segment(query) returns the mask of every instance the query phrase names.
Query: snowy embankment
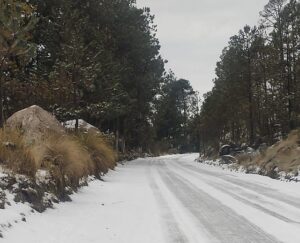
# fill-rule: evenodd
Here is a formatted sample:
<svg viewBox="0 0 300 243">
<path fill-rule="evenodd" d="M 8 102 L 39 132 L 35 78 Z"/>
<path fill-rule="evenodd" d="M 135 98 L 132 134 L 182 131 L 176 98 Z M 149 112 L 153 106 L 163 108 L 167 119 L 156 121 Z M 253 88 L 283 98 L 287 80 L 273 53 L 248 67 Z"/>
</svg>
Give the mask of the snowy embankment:
<svg viewBox="0 0 300 243">
<path fill-rule="evenodd" d="M 110 171 L 108 175 L 104 178 L 105 182 L 98 180 L 90 181 L 89 186 L 79 189 L 78 193 L 71 195 L 72 201 L 54 205 L 54 209 L 49 209 L 43 213 L 32 213 L 29 206 L 22 204 L 14 205 L 6 210 L 0 211 L 0 225 L 8 221 L 11 222 L 11 227 L 4 229 L 2 242 L 19 243 L 19 242 L 42 243 L 51 242 L 55 243 L 96 242 L 147 242 L 151 243 L 155 242 L 159 242 L 160 222 L 155 201 L 148 183 L 145 179 L 144 167 L 137 167 L 133 169 L 131 165 L 125 166 L 121 166 L 114 171 Z M 22 211 L 28 216 L 25 224 L 23 221 L 14 222 L 19 216 Z M 147 235 L 148 241 L 142 238 Z"/>
<path fill-rule="evenodd" d="M 5 129 L 0 129 L 0 238 L 9 229 L 15 225 L 26 221 L 28 216 L 37 212 L 42 212 L 57 202 L 70 200 L 69 195 L 88 182 L 92 176 L 99 179 L 101 175 L 114 168 L 116 164 L 116 156 L 108 138 L 100 133 L 98 129 L 80 120 L 81 131 L 74 133 L 68 132 L 52 114 L 37 106 L 32 106 L 15 113 L 7 119 Z M 69 124 L 69 128 L 73 124 Z"/>
<path fill-rule="evenodd" d="M 181 155 L 142 159 L 135 160 L 117 168 L 104 177 L 104 181 L 92 181 L 88 187 L 81 188 L 79 193 L 72 195 L 72 202 L 56 204 L 53 209 L 49 209 L 43 214 L 29 212 L 26 218 L 26 222 L 21 221 L 4 230 L 2 242 L 17 243 L 51 243 L 103 242 L 108 243 L 157 243 L 190 242 L 194 243 L 217 242 L 227 243 L 238 242 L 272 243 L 279 242 L 293 243 L 300 242 L 300 183 L 284 182 L 261 176 L 228 171 L 221 168 L 194 162 L 197 155 L 192 155 Z M 17 212 L 14 204 L 9 210 L 17 215 L 30 208 L 22 204 Z M 6 210 L 0 210 L 0 225 L 6 220 Z"/>
<path fill-rule="evenodd" d="M 268 175 L 266 175 L 265 170 L 257 165 L 252 165 L 248 166 L 242 165 L 236 162 L 227 164 L 222 161 L 222 159 L 216 159 L 214 160 L 197 158 L 196 161 L 202 164 L 215 167 L 219 167 L 224 170 L 234 171 L 239 173 L 252 174 L 263 176 L 266 176 L 271 177 Z M 288 182 L 300 182 L 300 168 L 299 166 L 299 171 L 296 173 L 292 172 L 288 173 L 283 171 L 279 171 L 276 167 L 273 174 L 275 178 L 271 179 L 275 179 Z"/>
</svg>

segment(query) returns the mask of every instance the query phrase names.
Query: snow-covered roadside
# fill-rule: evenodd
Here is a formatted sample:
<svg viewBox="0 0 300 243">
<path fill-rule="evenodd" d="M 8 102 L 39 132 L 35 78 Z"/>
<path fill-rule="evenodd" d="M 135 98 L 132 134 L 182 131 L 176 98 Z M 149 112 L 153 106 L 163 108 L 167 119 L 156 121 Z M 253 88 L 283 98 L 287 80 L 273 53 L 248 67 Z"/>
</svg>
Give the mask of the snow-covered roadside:
<svg viewBox="0 0 300 243">
<path fill-rule="evenodd" d="M 0 237 L 2 238 L 6 231 L 18 224 L 26 222 L 26 217 L 34 213 L 35 211 L 26 203 L 16 203 L 13 199 L 14 197 L 15 196 L 8 191 L 6 189 L 4 192 L 6 196 L 7 203 L 5 209 L 0 209 Z"/>
<path fill-rule="evenodd" d="M 240 173 L 235 171 L 228 171 L 218 167 L 213 167 L 209 165 L 193 163 L 195 164 L 186 163 L 193 157 L 189 157 L 177 158 L 178 162 L 170 165 L 168 165 L 169 169 L 195 186 L 200 190 L 206 192 L 217 201 L 222 202 L 223 207 L 227 207 L 265 232 L 276 237 L 281 242 L 289 242 L 293 243 L 300 242 L 300 237 L 298 233 L 300 222 L 300 183 L 285 182 L 258 175 Z"/>
<path fill-rule="evenodd" d="M 9 190 L 3 189 L 6 188 L 6 179 L 8 175 L 0 166 L 0 201 L 1 205 L 0 214 L 0 236 L 2 239 L 3 235 L 3 231 L 4 231 L 12 227 L 13 225 L 23 221 L 26 221 L 26 215 L 33 213 L 31 208 L 28 204 L 24 203 L 16 203 L 14 200 L 14 196 Z"/>
<path fill-rule="evenodd" d="M 5 243 L 80 243 L 84 242 L 123 243 L 171 243 L 175 242 L 188 243 L 213 243 L 220 242 L 224 243 L 239 242 L 272 243 L 293 243 L 300 242 L 300 237 L 298 233 L 300 229 L 300 183 L 285 182 L 258 175 L 248 174 L 223 169 L 219 167 L 195 162 L 197 154 L 177 155 L 140 159 L 121 165 L 104 177 L 104 181 L 92 181 L 88 187 L 81 188 L 78 193 L 72 195 L 72 202 L 54 204 L 55 209 L 49 209 L 43 214 L 35 213 L 26 216 L 26 222 L 19 222 L 3 232 L 4 238 L 0 240 Z"/>
<path fill-rule="evenodd" d="M 125 166 L 120 165 L 115 171 L 111 171 L 104 178 L 104 182 L 97 180 L 90 182 L 88 187 L 81 188 L 78 193 L 71 195 L 72 201 L 53 205 L 55 209 L 49 209 L 41 214 L 37 213 L 31 214 L 26 223 L 22 222 L 13 225 L 13 228 L 3 232 L 4 237 L 2 242 L 17 243 L 21 242 L 40 243 L 65 243 L 70 242 L 74 243 L 91 242 L 99 242 L 138 243 L 142 242 L 149 243 L 161 243 L 165 242 L 161 229 L 158 210 L 152 191 L 145 176 L 145 167 L 133 167 L 129 164 Z M 23 204 L 23 210 L 28 211 L 29 207 Z M 2 222 L 3 216 L 0 210 L 0 219 Z M 22 209 L 14 212 L 16 216 Z M 12 212 L 16 209 L 12 208 Z"/>
<path fill-rule="evenodd" d="M 26 202 L 25 194 L 28 197 L 27 200 L 30 200 L 30 195 L 36 195 L 39 193 L 32 187 L 35 185 L 41 185 L 41 188 L 43 183 L 49 183 L 46 174 L 38 170 L 36 184 L 31 180 L 25 176 L 13 174 L 12 172 L 5 170 L 0 166 L 0 231 L 0 237 L 3 237 L 3 233 L 17 224 L 21 222 L 26 222 L 26 217 L 37 212 L 33 209 L 34 205 L 30 205 L 30 203 Z M 43 206 L 47 207 L 52 205 L 51 200 L 57 197 L 47 192 L 43 192 L 42 201 Z"/>
<path fill-rule="evenodd" d="M 223 163 L 221 159 L 209 160 L 210 159 L 197 158 L 195 161 L 199 163 L 215 167 L 219 167 L 225 170 L 233 171 L 246 174 L 256 174 L 262 176 L 267 176 L 262 173 L 262 169 L 258 166 L 252 166 L 248 168 L 246 168 L 242 165 L 236 164 L 238 163 L 227 164 Z M 274 171 L 278 173 L 278 180 L 289 182 L 300 182 L 300 167 L 297 176 L 292 173 L 288 173 L 281 171 Z"/>
<path fill-rule="evenodd" d="M 51 208 L 60 201 L 54 194 L 53 189 L 54 183 L 51 178 L 49 173 L 44 170 L 38 170 L 35 176 L 35 180 L 26 176 L 13 173 L 13 172 L 0 166 L 0 238 L 2 238 L 6 231 L 23 222 L 26 222 L 28 217 L 34 214 L 38 214 L 49 208 Z M 81 185 L 87 185 L 88 182 L 95 180 L 95 178 L 90 176 L 89 178 L 82 179 Z M 68 189 L 70 193 L 74 192 L 70 189 Z"/>
<path fill-rule="evenodd" d="M 259 186 L 263 186 L 265 189 L 269 189 L 271 193 L 272 192 L 277 192 L 279 195 L 284 194 L 288 194 L 291 196 L 296 196 L 300 198 L 300 183 L 284 179 L 280 180 L 275 180 L 269 177 L 260 175 L 258 174 L 246 173 L 246 171 L 240 167 L 240 170 L 234 169 L 229 165 L 224 164 L 220 164 L 216 161 L 208 161 L 199 163 L 195 158 L 195 154 L 186 155 L 178 156 L 175 160 L 180 160 L 180 165 L 184 165 L 192 169 L 197 168 L 204 170 L 203 174 L 207 173 L 208 175 L 213 172 L 216 175 L 221 175 L 226 178 L 237 178 L 245 183 L 253 182 Z M 190 163 L 193 159 L 194 163 Z M 219 180 L 219 177 L 215 178 Z M 299 205 L 300 208 L 300 202 Z"/>
</svg>

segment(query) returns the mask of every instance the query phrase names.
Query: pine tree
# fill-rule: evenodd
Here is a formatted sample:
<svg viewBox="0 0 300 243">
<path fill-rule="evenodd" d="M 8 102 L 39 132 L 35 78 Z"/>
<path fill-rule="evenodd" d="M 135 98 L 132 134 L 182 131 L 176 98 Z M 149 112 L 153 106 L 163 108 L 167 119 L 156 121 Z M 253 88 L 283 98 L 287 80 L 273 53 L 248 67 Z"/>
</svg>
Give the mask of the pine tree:
<svg viewBox="0 0 300 243">
<path fill-rule="evenodd" d="M 37 22 L 34 12 L 34 8 L 32 5 L 16 0 L 4 0 L 0 2 L 0 126 L 2 126 L 5 120 L 4 103 L 7 101 L 5 89 L 7 85 L 12 79 L 15 72 L 19 70 L 32 60 L 36 53 L 37 45 L 30 41 L 32 37 L 31 32 Z"/>
</svg>

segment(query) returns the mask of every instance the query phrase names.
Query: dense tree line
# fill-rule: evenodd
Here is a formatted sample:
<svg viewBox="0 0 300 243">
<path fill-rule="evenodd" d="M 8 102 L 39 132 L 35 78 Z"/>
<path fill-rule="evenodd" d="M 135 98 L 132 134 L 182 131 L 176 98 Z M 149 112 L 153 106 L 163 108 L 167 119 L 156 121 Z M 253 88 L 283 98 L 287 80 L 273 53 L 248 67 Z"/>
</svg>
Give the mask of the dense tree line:
<svg viewBox="0 0 300 243">
<path fill-rule="evenodd" d="M 292 0 L 288 1 L 282 0 L 270 0 L 260 14 L 261 18 L 258 26 L 251 27 L 247 25 L 236 35 L 230 38 L 228 46 L 224 49 L 216 68 L 216 77 L 212 91 L 206 94 L 201 111 L 201 115 L 197 119 L 198 123 L 197 130 L 200 134 L 202 151 L 210 147 L 217 149 L 223 143 L 246 144 L 256 146 L 263 142 L 270 144 L 285 136 L 292 130 L 300 126 L 300 1 Z"/>
<path fill-rule="evenodd" d="M 187 152 L 198 151 L 199 145 L 199 140 L 198 133 L 194 134 L 195 124 L 196 118 L 199 114 L 200 107 L 199 106 L 200 101 L 198 93 L 194 91 L 189 81 L 184 79 L 177 79 L 171 71 L 166 77 L 160 93 L 155 105 L 156 111 L 154 117 L 154 127 L 156 132 L 157 140 L 161 142 L 165 146 L 178 150 L 180 152 Z"/>
<path fill-rule="evenodd" d="M 0 5 L 0 123 L 3 124 L 6 118 L 16 111 L 34 104 L 38 105 L 52 112 L 62 121 L 81 118 L 98 127 L 103 131 L 108 131 L 114 133 L 116 138 L 116 147 L 122 150 L 131 149 L 138 149 L 146 151 L 158 141 L 166 143 L 168 148 L 179 148 L 179 136 L 187 136 L 187 124 L 192 118 L 188 109 L 188 100 L 194 93 L 188 81 L 184 80 L 179 81 L 173 76 L 166 73 L 164 66 L 165 61 L 159 53 L 160 47 L 156 34 L 156 28 L 149 8 L 138 9 L 134 0 L 30 0 L 26 1 L 18 0 L 1 0 Z"/>
</svg>

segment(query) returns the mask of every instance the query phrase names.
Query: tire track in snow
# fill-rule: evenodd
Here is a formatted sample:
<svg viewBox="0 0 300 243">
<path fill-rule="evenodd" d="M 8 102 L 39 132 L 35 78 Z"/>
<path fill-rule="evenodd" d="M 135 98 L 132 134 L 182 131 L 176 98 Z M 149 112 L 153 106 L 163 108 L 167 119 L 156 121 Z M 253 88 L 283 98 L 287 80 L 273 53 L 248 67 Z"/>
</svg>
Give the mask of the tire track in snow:
<svg viewBox="0 0 300 243">
<path fill-rule="evenodd" d="M 215 243 L 220 243 L 220 241 L 213 236 L 211 236 L 207 230 L 202 226 L 190 211 L 186 209 L 173 193 L 173 192 L 168 189 L 168 187 L 162 179 L 160 173 L 158 172 L 161 167 L 165 168 L 164 162 L 160 160 L 152 160 L 151 163 L 153 165 L 152 170 L 153 174 L 153 180 L 156 184 L 167 205 L 177 224 L 183 235 L 185 236 L 188 243 L 200 243 L 198 242 L 204 243 L 208 242 Z"/>
<path fill-rule="evenodd" d="M 220 184 L 216 183 L 211 183 L 210 185 L 220 190 L 225 192 L 231 196 L 235 199 L 243 203 L 253 207 L 267 214 L 285 222 L 290 223 L 296 224 L 300 224 L 300 222 L 293 220 L 280 214 L 262 206 L 256 203 L 250 201 L 234 193 L 229 190 L 224 186 Z"/>
<path fill-rule="evenodd" d="M 166 240 L 171 243 L 187 243 L 189 242 L 187 238 L 184 234 L 179 227 L 173 214 L 169 207 L 167 202 L 163 196 L 157 184 L 154 179 L 152 168 L 153 164 L 152 160 L 150 165 L 151 167 L 149 173 L 147 173 L 149 182 L 149 184 L 160 208 L 161 213 L 164 227 L 166 227 Z"/>
<path fill-rule="evenodd" d="M 231 183 L 240 187 L 244 187 L 245 189 L 250 190 L 256 193 L 269 197 L 290 205 L 299 209 L 300 209 L 300 207 L 299 198 L 293 197 L 289 195 L 277 195 L 280 194 L 275 191 L 270 191 L 270 188 L 264 186 L 259 184 L 256 184 L 252 182 L 246 182 L 237 178 L 233 178 L 227 175 L 221 174 L 223 173 L 213 172 L 191 165 L 190 165 L 179 163 L 176 164 L 181 166 L 179 167 L 184 167 L 200 174 L 210 175 L 211 176 Z"/>
<path fill-rule="evenodd" d="M 219 183 L 212 179 L 209 179 L 203 178 L 203 174 L 205 174 L 205 172 L 204 172 L 200 175 L 202 175 L 201 179 L 206 182 L 211 186 L 221 191 L 225 192 L 232 197 L 237 200 L 243 203 L 253 207 L 269 215 L 288 223 L 299 224 L 300 224 L 300 222 L 296 220 L 294 220 L 279 213 L 269 209 L 257 203 L 255 203 L 243 197 L 239 196 L 236 192 L 239 190 L 240 194 L 244 194 L 246 197 L 251 198 L 255 197 L 254 195 L 241 190 L 240 188 L 245 188 L 243 189 L 250 190 L 244 187 L 240 187 L 236 184 L 232 185 L 232 183 L 226 183 L 226 185 L 228 185 L 232 186 L 232 188 L 228 188 L 223 184 Z M 179 168 L 190 172 L 195 173 L 195 170 L 194 170 L 189 167 L 184 166 L 180 165 Z M 263 204 L 267 203 L 271 203 L 270 202 L 264 201 L 256 197 L 255 199 Z M 224 181 L 226 179 L 220 179 Z M 297 210 L 296 206 L 294 210 Z M 198 174 L 200 174 L 199 172 L 198 170 Z M 290 206 L 294 207 L 293 205 Z M 176 166 L 178 165 L 177 163 Z"/>
<path fill-rule="evenodd" d="M 203 226 L 203 227 L 209 231 L 211 235 L 217 238 L 221 243 L 238 243 L 242 242 L 249 243 L 271 243 L 280 242 L 275 238 L 268 234 L 255 225 L 251 223 L 245 218 L 237 214 L 231 209 L 215 199 L 205 192 L 191 185 L 170 171 L 167 168 L 158 170 L 162 179 L 168 187 L 181 202 L 198 220 Z"/>
</svg>

